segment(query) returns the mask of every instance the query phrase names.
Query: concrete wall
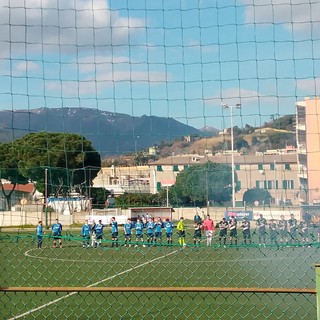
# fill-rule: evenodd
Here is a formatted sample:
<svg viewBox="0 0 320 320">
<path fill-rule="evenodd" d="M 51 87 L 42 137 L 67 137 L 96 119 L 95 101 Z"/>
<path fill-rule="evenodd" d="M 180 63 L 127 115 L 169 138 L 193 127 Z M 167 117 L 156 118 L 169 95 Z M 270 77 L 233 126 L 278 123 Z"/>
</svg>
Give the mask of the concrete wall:
<svg viewBox="0 0 320 320">
<path fill-rule="evenodd" d="M 71 215 L 58 215 L 54 212 L 47 214 L 47 220 L 44 212 L 40 211 L 27 211 L 23 210 L 17 211 L 0 211 L 0 227 L 37 225 L 39 220 L 43 220 L 43 225 L 46 226 L 46 221 L 50 227 L 57 217 L 64 226 L 69 226 L 73 224 L 82 224 L 88 215 L 92 215 L 93 213 L 97 216 L 108 216 L 112 215 L 130 216 L 130 210 L 113 210 L 112 212 L 109 210 L 102 210 L 98 212 L 78 212 Z M 181 216 L 189 220 L 193 220 L 195 213 L 198 212 L 202 218 L 206 216 L 208 212 L 215 223 L 220 221 L 224 215 L 226 208 L 222 207 L 210 207 L 207 212 L 207 208 L 199 209 L 201 208 L 174 208 L 174 212 L 172 214 L 172 220 L 178 220 Z M 292 212 L 298 220 L 301 220 L 301 212 L 299 207 L 291 208 L 282 208 L 284 209 L 278 208 L 253 208 L 254 219 L 257 219 L 259 214 L 262 214 L 267 220 L 272 219 L 279 219 L 280 215 L 284 215 L 287 220 Z M 248 210 L 252 210 L 252 208 L 247 208 Z"/>
</svg>

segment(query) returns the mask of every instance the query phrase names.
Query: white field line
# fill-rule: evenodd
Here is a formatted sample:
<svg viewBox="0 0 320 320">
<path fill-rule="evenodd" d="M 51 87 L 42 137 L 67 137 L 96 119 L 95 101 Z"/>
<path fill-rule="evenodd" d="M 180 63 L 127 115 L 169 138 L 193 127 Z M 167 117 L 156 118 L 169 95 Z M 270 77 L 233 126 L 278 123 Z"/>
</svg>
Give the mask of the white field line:
<svg viewBox="0 0 320 320">
<path fill-rule="evenodd" d="M 130 272 L 134 270 L 145 266 L 151 263 L 162 259 L 179 251 L 180 249 L 168 253 L 162 256 L 153 259 L 143 263 L 139 265 L 123 271 L 107 278 L 99 281 L 88 286 L 86 287 L 93 287 L 98 285 L 106 281 L 111 280 L 117 277 Z M 13 320 L 21 318 L 31 314 L 42 309 L 58 302 L 74 295 L 78 293 L 76 292 L 71 292 L 64 296 L 47 303 L 40 306 L 36 308 L 30 310 L 22 314 L 14 316 L 13 318 L 7 319 L 9 320 Z"/>
</svg>

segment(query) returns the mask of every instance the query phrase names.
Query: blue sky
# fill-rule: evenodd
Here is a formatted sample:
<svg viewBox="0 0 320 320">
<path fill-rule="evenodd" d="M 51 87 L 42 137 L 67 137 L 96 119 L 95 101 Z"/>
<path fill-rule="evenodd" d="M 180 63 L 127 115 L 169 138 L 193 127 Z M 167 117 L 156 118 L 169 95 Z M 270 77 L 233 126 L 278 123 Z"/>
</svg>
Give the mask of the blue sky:
<svg viewBox="0 0 320 320">
<path fill-rule="evenodd" d="M 242 103 L 242 111 L 235 111 L 234 122 L 242 127 L 247 123 L 257 126 L 270 119 L 271 115 L 295 113 L 295 102 L 307 96 L 320 96 L 320 0 L 111 0 L 2 0 L 0 10 L 0 110 L 27 109 L 42 107 L 87 107 L 139 116 L 144 114 L 169 117 L 198 128 L 209 126 L 221 128 L 229 125 L 229 112 L 222 112 L 221 101 L 230 105 Z"/>
</svg>

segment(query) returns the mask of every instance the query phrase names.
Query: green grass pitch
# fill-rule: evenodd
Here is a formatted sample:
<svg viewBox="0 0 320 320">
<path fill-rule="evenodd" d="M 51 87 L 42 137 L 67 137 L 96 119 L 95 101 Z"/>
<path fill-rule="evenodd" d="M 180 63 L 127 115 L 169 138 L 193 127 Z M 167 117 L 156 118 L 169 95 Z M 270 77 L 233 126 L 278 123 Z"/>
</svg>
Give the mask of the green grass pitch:
<svg viewBox="0 0 320 320">
<path fill-rule="evenodd" d="M 272 246 L 260 247 L 254 244 L 246 247 L 239 242 L 238 247 L 218 247 L 216 238 L 212 247 L 206 247 L 204 241 L 199 248 L 192 245 L 192 234 L 187 234 L 187 247 L 181 251 L 175 234 L 174 246 L 124 247 L 120 237 L 120 247 L 110 247 L 110 235 L 107 230 L 102 248 L 83 248 L 81 238 L 74 231 L 63 238 L 63 248 L 52 248 L 52 239 L 45 237 L 42 250 L 36 249 L 36 239 L 33 233 L 23 232 L 15 233 L 11 232 L 1 233 L 0 241 L 1 263 L 1 287 L 24 286 L 72 287 L 79 286 L 129 287 L 228 287 L 315 288 L 315 264 L 319 262 L 319 245 L 313 243 L 311 247 L 295 246 Z M 316 317 L 316 295 L 306 294 L 218 293 L 152 293 L 41 293 L 1 293 L 0 308 L 3 319 L 51 319 L 53 315 L 58 318 L 79 319 L 87 319 L 93 314 L 97 313 L 99 319 L 141 319 L 145 318 L 162 319 L 166 318 L 179 319 L 259 319 L 263 318 L 284 319 L 312 319 Z"/>
</svg>

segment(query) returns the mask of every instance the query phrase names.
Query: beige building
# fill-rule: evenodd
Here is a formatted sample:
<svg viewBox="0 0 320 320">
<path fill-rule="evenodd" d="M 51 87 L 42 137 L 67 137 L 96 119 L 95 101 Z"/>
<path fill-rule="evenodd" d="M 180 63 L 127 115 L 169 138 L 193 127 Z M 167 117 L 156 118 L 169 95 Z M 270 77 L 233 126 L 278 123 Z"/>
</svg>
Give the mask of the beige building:
<svg viewBox="0 0 320 320">
<path fill-rule="evenodd" d="M 125 192 L 134 193 L 150 193 L 150 188 L 149 181 L 150 171 L 149 166 L 118 166 L 113 166 L 109 167 L 105 167 L 101 169 L 97 176 L 93 181 L 93 187 L 102 187 L 108 190 L 113 190 L 114 196 L 119 195 Z"/>
<path fill-rule="evenodd" d="M 247 190 L 253 188 L 263 188 L 269 191 L 273 199 L 273 203 L 277 205 L 286 204 L 299 204 L 299 192 L 297 154 L 293 153 L 288 154 L 268 155 L 234 155 L 235 172 L 238 178 L 238 187 L 241 189 L 235 195 L 237 205 L 242 205 L 243 194 Z M 173 156 L 150 163 L 150 187 L 151 193 L 156 193 L 164 187 L 172 185 L 175 181 L 178 174 L 186 168 L 193 165 L 206 163 L 208 161 L 219 163 L 223 163 L 231 165 L 231 155 L 210 156 L 188 155 L 183 155 L 179 156 Z"/>
<path fill-rule="evenodd" d="M 314 99 L 307 98 L 303 101 L 296 102 L 296 127 L 297 143 L 298 161 L 299 193 L 300 203 L 308 205 L 320 204 L 320 101 L 318 98 Z"/>
</svg>

